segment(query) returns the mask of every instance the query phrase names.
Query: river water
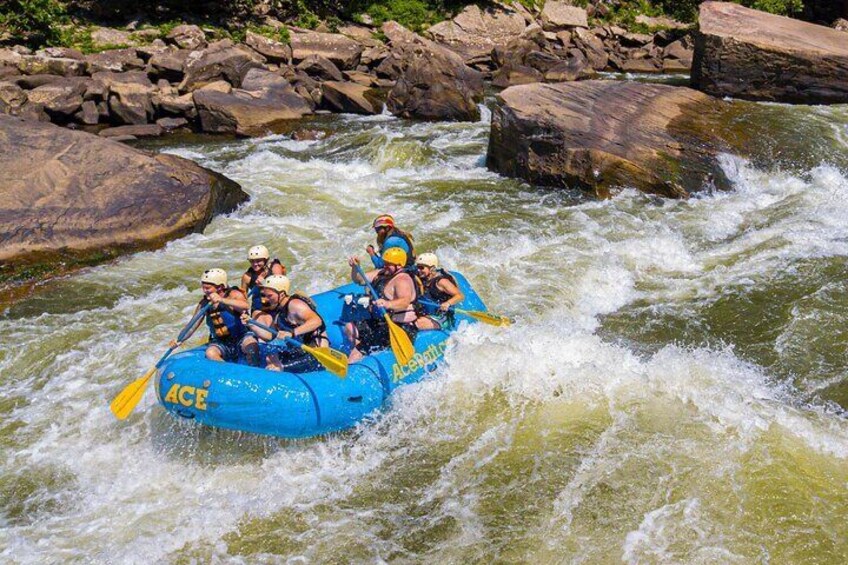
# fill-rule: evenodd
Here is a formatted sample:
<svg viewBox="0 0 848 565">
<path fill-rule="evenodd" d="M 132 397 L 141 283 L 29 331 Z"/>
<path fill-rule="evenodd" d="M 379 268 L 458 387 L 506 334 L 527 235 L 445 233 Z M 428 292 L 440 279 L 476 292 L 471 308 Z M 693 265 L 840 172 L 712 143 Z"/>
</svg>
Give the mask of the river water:
<svg viewBox="0 0 848 565">
<path fill-rule="evenodd" d="M 168 140 L 167 150 L 196 160 L 240 182 L 253 199 L 234 213 L 214 220 L 205 232 L 40 286 L 32 297 L 7 309 L 0 319 L 0 560 L 13 563 L 108 562 L 346 563 L 353 562 L 512 563 L 845 563 L 848 559 L 848 329 L 848 179 L 839 165 L 848 149 L 848 108 L 784 108 L 785 113 L 826 149 L 815 166 L 758 168 L 732 155 L 721 158 L 735 190 L 671 202 L 626 190 L 603 202 L 573 192 L 540 190 L 485 170 L 489 114 L 478 124 L 414 124 L 387 116 L 321 118 L 308 126 L 330 134 L 320 141 L 295 141 L 283 135 L 251 140 Z M 370 219 L 387 211 L 415 233 L 419 251 L 437 251 L 444 264 L 465 274 L 494 311 L 517 319 L 511 328 L 467 327 L 452 340 L 445 365 L 432 379 L 400 389 L 384 414 L 350 432 L 297 442 L 212 430 L 171 419 L 148 394 L 127 422 L 116 422 L 106 407 L 115 394 L 154 363 L 199 300 L 198 277 L 203 268 L 222 266 L 235 282 L 249 246 L 263 242 L 288 265 L 295 288 L 312 293 L 346 281 L 346 256 L 361 251 L 371 238 Z"/>
</svg>

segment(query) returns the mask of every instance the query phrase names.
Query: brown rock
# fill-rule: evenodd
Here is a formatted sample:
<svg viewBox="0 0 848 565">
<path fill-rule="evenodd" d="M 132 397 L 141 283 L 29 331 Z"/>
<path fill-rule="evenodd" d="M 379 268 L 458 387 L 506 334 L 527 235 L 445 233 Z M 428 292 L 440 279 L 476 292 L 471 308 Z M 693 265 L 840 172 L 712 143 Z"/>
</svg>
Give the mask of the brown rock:
<svg viewBox="0 0 848 565">
<path fill-rule="evenodd" d="M 605 197 L 614 187 L 634 187 L 644 191 L 679 198 L 705 186 L 710 175 L 722 175 L 715 156 L 725 145 L 713 132 L 721 114 L 730 104 L 686 88 L 621 81 L 579 81 L 567 83 L 526 85 L 510 88 L 500 93 L 493 117 L 487 164 L 490 169 L 537 184 L 551 186 L 578 186 Z"/>
<path fill-rule="evenodd" d="M 161 113 L 169 114 L 179 116 L 184 116 L 189 119 L 194 119 L 197 115 L 196 109 L 192 94 L 189 93 L 181 96 L 171 95 L 173 94 L 163 95 L 154 95 L 152 101 Z"/>
<path fill-rule="evenodd" d="M 102 49 L 120 47 L 127 47 L 136 45 L 136 43 L 131 37 L 130 32 L 119 30 L 112 28 L 100 27 L 91 31 L 91 40 L 95 47 Z"/>
<path fill-rule="evenodd" d="M 602 70 L 606 68 L 609 60 L 609 56 L 602 40 L 589 30 L 578 29 L 575 32 L 575 43 L 584 53 L 591 67 L 595 70 Z"/>
<path fill-rule="evenodd" d="M 376 86 L 376 77 L 370 74 L 358 71 L 346 71 L 342 73 L 345 79 L 352 82 L 368 87 Z"/>
<path fill-rule="evenodd" d="M 318 55 L 310 55 L 298 64 L 296 69 L 301 71 L 318 80 L 341 81 L 343 77 L 340 70 L 330 60 Z"/>
<path fill-rule="evenodd" d="M 25 75 L 23 76 L 15 77 L 13 80 L 17 85 L 26 90 L 30 90 L 46 84 L 61 82 L 64 80 L 64 77 L 57 75 Z"/>
<path fill-rule="evenodd" d="M 184 127 L 188 125 L 188 120 L 182 117 L 176 118 L 170 118 L 167 117 L 156 120 L 156 124 L 160 126 L 164 131 L 170 131 Z"/>
<path fill-rule="evenodd" d="M 383 44 L 382 42 L 374 38 L 372 29 L 366 26 L 354 24 L 349 24 L 338 27 L 338 33 L 350 38 L 360 44 L 367 47 L 375 47 Z"/>
<path fill-rule="evenodd" d="M 134 125 L 145 124 L 153 117 L 152 95 L 154 91 L 153 87 L 134 82 L 115 83 L 110 86 L 108 101 L 111 116 L 121 123 Z"/>
<path fill-rule="evenodd" d="M 369 87 L 349 82 L 345 82 L 327 81 L 322 84 L 323 102 L 325 106 L 334 111 L 338 112 L 362 114 L 375 114 L 379 112 L 379 107 L 368 98 L 374 96 Z"/>
<path fill-rule="evenodd" d="M 232 92 L 233 88 L 231 84 L 224 80 L 220 80 L 205 84 L 196 90 L 212 91 L 226 93 L 228 94 Z"/>
<path fill-rule="evenodd" d="M 235 87 L 239 87 L 242 79 L 249 69 L 261 67 L 266 60 L 248 47 L 233 44 L 228 40 L 223 40 L 209 45 L 205 50 L 190 52 L 184 67 L 185 76 L 179 87 L 181 92 L 190 92 L 205 83 L 221 80 L 225 80 Z"/>
<path fill-rule="evenodd" d="M 330 61 L 342 70 L 353 70 L 358 65 L 363 49 L 360 44 L 343 35 L 337 34 L 310 32 L 291 33 L 291 43 L 293 62 L 298 63 L 314 55 L 320 56 Z"/>
<path fill-rule="evenodd" d="M 381 45 L 376 47 L 365 49 L 361 56 L 360 63 L 368 66 L 369 67 L 373 67 L 380 64 L 390 53 L 387 47 Z"/>
<path fill-rule="evenodd" d="M 45 111 L 56 121 L 65 122 L 70 121 L 76 112 L 80 110 L 83 102 L 83 95 L 86 89 L 86 84 L 82 80 L 64 79 L 63 81 L 49 84 L 35 88 L 27 93 L 28 99 L 31 103 L 42 105 Z"/>
<path fill-rule="evenodd" d="M 83 61 L 86 57 L 78 50 L 66 47 L 49 47 L 38 51 L 34 54 L 39 57 L 54 58 L 65 58 Z"/>
<path fill-rule="evenodd" d="M 511 86 L 541 82 L 544 78 L 543 74 L 537 70 L 529 66 L 509 64 L 497 70 L 493 77 L 492 85 L 499 88 L 505 88 Z"/>
<path fill-rule="evenodd" d="M 119 49 L 90 54 L 85 57 L 86 69 L 89 74 L 105 71 L 122 72 L 129 70 L 136 70 L 145 68 L 145 63 L 139 58 L 135 49 L 129 48 L 125 49 Z"/>
<path fill-rule="evenodd" d="M 182 80 L 184 76 L 184 69 L 188 55 L 192 52 L 187 49 L 181 49 L 171 46 L 152 55 L 149 60 L 149 64 L 155 72 L 156 76 L 167 80 L 171 82 L 178 82 Z"/>
<path fill-rule="evenodd" d="M 256 69 L 251 71 L 245 79 L 247 85 L 258 89 L 249 91 L 237 89 L 230 94 L 205 90 L 194 91 L 194 99 L 203 131 L 215 133 L 234 133 L 245 136 L 261 135 L 290 120 L 297 119 L 312 112 L 312 108 L 292 87 L 289 83 L 280 77 L 266 71 Z"/>
<path fill-rule="evenodd" d="M 635 17 L 635 21 L 637 24 L 641 24 L 653 29 L 659 28 L 666 29 L 673 29 L 678 30 L 687 29 L 689 25 L 667 17 L 651 17 L 641 14 Z"/>
<path fill-rule="evenodd" d="M 165 37 L 167 41 L 174 44 L 183 49 L 193 50 L 202 48 L 207 46 L 205 34 L 197 25 L 178 25 Z"/>
<path fill-rule="evenodd" d="M 245 43 L 269 61 L 276 63 L 290 64 L 292 57 L 292 50 L 290 46 L 250 31 L 247 31 Z"/>
<path fill-rule="evenodd" d="M 7 114 L 12 113 L 12 110 L 16 110 L 23 106 L 28 100 L 26 92 L 17 85 L 11 82 L 0 82 L 0 111 Z"/>
<path fill-rule="evenodd" d="M 700 29 L 696 36 L 691 79 L 693 86 L 715 96 L 730 96 L 753 100 L 764 100 L 811 104 L 823 103 L 827 104 L 848 102 L 848 44 L 844 33 L 825 27 L 745 8 L 735 4 L 720 2 L 706 2 L 700 5 Z"/>
<path fill-rule="evenodd" d="M 151 137 L 157 137 L 163 135 L 163 128 L 157 124 L 145 124 L 141 125 L 130 125 L 106 128 L 97 132 L 100 137 L 110 138 L 128 136 L 133 136 L 134 138 Z"/>
<path fill-rule="evenodd" d="M 77 122 L 86 125 L 95 125 L 99 123 L 100 117 L 100 113 L 98 109 L 97 103 L 91 100 L 87 100 L 82 103 L 80 111 L 76 113 L 75 118 Z"/>
<path fill-rule="evenodd" d="M 390 42 L 393 53 L 403 65 L 403 73 L 389 94 L 386 105 L 392 113 L 402 117 L 435 120 L 479 120 L 477 103 L 483 100 L 483 82 L 481 73 L 465 65 L 462 57 L 451 51 L 413 33 L 394 22 L 387 22 L 382 29 Z"/>
<path fill-rule="evenodd" d="M 87 257 L 142 246 L 159 245 L 166 240 L 203 229 L 215 214 L 229 211 L 248 198 L 237 184 L 182 158 L 164 154 L 154 156 L 91 134 L 0 115 L 0 184 L 6 197 L 0 205 L 0 259 L 11 265 L 38 260 L 57 266 L 63 256 Z"/>
<path fill-rule="evenodd" d="M 19 70 L 23 73 L 29 75 L 37 75 L 46 74 L 63 76 L 67 77 L 74 76 L 81 76 L 85 74 L 86 66 L 84 62 L 79 60 L 67 58 L 59 58 L 24 55 L 18 64 Z"/>
<path fill-rule="evenodd" d="M 587 60 L 581 51 L 577 49 L 572 49 L 566 60 L 562 61 L 547 71 L 544 77 L 546 82 L 565 82 L 588 78 L 594 74 L 588 64 Z"/>
<path fill-rule="evenodd" d="M 691 70 L 691 61 L 685 61 L 673 59 L 664 59 L 662 63 L 662 72 L 671 74 L 676 73 L 689 73 Z"/>
<path fill-rule="evenodd" d="M 491 58 L 492 48 L 505 45 L 514 38 L 520 36 L 526 26 L 524 18 L 517 10 L 505 5 L 490 5 L 482 7 L 475 5 L 468 5 L 452 20 L 441 22 L 430 27 L 425 33 L 428 37 L 460 54 L 468 65 L 470 61 L 482 57 Z"/>
<path fill-rule="evenodd" d="M 562 1 L 547 0 L 540 15 L 543 29 L 547 31 L 557 31 L 563 29 L 577 27 L 588 27 L 588 19 L 586 9 L 574 6 Z"/>
</svg>

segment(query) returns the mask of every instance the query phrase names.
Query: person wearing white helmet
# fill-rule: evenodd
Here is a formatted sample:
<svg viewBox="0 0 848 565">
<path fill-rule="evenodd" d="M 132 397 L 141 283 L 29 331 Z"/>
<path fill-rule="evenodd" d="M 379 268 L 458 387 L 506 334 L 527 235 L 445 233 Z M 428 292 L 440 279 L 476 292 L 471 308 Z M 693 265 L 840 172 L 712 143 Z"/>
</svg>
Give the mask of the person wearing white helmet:
<svg viewBox="0 0 848 565">
<path fill-rule="evenodd" d="M 274 335 L 257 327 L 253 330 L 258 337 L 267 342 L 277 339 L 294 338 L 309 346 L 322 347 L 329 346 L 325 324 L 313 300 L 307 296 L 297 293 L 290 294 L 290 281 L 285 275 L 271 275 L 261 281 L 259 285 L 262 301 L 262 310 L 253 312 L 253 320 L 279 331 Z M 307 372 L 321 369 L 320 365 L 313 356 L 296 347 L 289 347 L 280 352 L 270 352 L 266 357 L 267 369 L 278 371 L 285 370 L 291 372 Z M 242 322 L 247 323 L 249 319 L 246 313 L 242 313 Z"/>
<path fill-rule="evenodd" d="M 464 299 L 464 295 L 459 288 L 455 279 L 451 274 L 439 267 L 438 257 L 433 253 L 424 253 L 416 258 L 416 269 L 424 290 L 422 298 L 439 305 L 435 312 L 426 315 L 420 316 L 416 322 L 416 326 L 422 330 L 447 329 L 453 322 L 451 307 L 459 303 Z"/>
<path fill-rule="evenodd" d="M 277 258 L 271 259 L 269 249 L 263 245 L 258 245 L 251 247 L 248 251 L 248 259 L 250 263 L 250 267 L 245 271 L 241 278 L 240 288 L 251 300 L 251 305 L 252 309 L 257 310 L 261 308 L 261 300 L 258 285 L 262 280 L 271 275 L 286 275 L 286 269 L 282 262 Z"/>
<path fill-rule="evenodd" d="M 416 320 L 418 316 L 415 304 L 421 291 L 412 275 L 405 268 L 408 258 L 406 251 L 398 246 L 384 250 L 382 257 L 384 267 L 364 273 L 380 298 L 372 302 L 366 302 L 369 314 L 366 318 L 347 322 L 344 329 L 345 337 L 351 345 L 349 362 L 356 362 L 373 351 L 386 348 L 390 345 L 389 329 L 385 320 L 374 307 L 385 308 L 389 313 L 393 322 L 403 328 L 413 342 L 417 333 Z M 356 270 L 360 260 L 356 257 L 350 257 L 349 262 L 352 280 L 359 284 L 365 284 Z"/>
<path fill-rule="evenodd" d="M 209 340 L 205 353 L 208 360 L 234 362 L 238 360 L 239 353 L 243 353 L 251 365 L 256 366 L 258 362 L 258 344 L 254 336 L 247 329 L 240 319 L 240 314 L 248 310 L 249 306 L 246 296 L 238 287 L 227 287 L 228 277 L 224 269 L 215 268 L 204 271 L 201 277 L 201 289 L 204 295 L 196 307 L 195 312 L 207 304 L 213 305 L 205 316 L 205 321 L 210 333 Z M 204 320 L 202 318 L 189 332 L 186 340 L 197 330 Z M 172 346 L 177 344 L 172 341 Z"/>
</svg>

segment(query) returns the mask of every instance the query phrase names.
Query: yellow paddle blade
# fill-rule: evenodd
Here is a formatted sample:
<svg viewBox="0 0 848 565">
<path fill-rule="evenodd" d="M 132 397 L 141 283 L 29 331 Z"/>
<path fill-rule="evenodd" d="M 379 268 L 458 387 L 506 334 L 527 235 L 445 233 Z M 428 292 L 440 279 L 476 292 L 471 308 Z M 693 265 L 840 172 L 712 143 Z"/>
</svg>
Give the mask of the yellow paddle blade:
<svg viewBox="0 0 848 565">
<path fill-rule="evenodd" d="M 486 324 L 503 327 L 511 325 L 512 321 L 507 317 L 489 313 L 482 311 L 471 311 L 459 309 L 456 309 L 456 312 L 466 315 Z"/>
<path fill-rule="evenodd" d="M 133 410 L 143 396 L 148 382 L 156 371 L 156 367 L 153 367 L 141 377 L 128 385 L 118 394 L 110 404 L 110 409 L 115 417 L 120 420 L 125 419 Z"/>
<path fill-rule="evenodd" d="M 399 326 L 391 320 L 390 316 L 387 312 L 384 316 L 388 326 L 391 348 L 397 360 L 402 365 L 407 365 L 415 354 L 414 347 L 407 333 Z"/>
<path fill-rule="evenodd" d="M 313 356 L 319 363 L 332 373 L 342 378 L 346 377 L 348 369 L 348 356 L 341 352 L 327 347 L 316 347 L 305 345 L 301 345 L 302 349 Z"/>
</svg>

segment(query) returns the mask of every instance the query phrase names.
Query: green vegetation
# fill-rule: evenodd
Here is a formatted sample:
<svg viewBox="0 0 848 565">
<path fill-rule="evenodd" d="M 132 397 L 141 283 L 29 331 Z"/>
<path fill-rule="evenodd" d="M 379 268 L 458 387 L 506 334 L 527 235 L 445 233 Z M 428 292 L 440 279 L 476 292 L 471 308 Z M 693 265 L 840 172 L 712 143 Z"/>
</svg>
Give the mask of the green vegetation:
<svg viewBox="0 0 848 565">
<path fill-rule="evenodd" d="M 0 37 L 7 36 L 12 40 L 33 46 L 53 43 L 59 39 L 58 25 L 66 20 L 65 6 L 57 0 L 5 0 L 0 7 Z"/>
</svg>

